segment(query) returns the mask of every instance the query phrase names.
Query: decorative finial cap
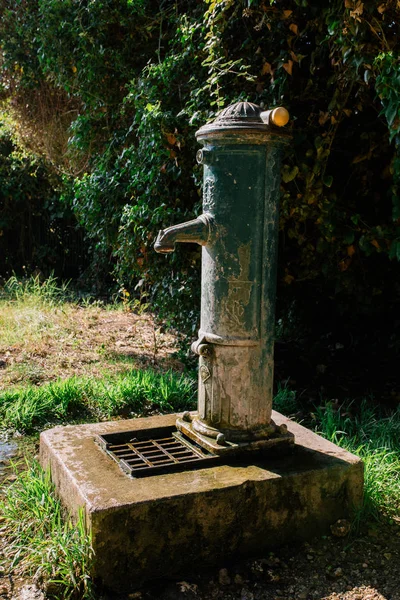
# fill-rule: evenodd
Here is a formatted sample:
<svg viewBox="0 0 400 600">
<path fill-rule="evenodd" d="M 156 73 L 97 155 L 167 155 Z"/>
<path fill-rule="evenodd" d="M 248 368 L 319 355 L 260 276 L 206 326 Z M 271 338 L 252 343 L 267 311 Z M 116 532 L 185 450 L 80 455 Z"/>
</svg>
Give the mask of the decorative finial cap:
<svg viewBox="0 0 400 600">
<path fill-rule="evenodd" d="M 223 134 L 223 132 L 237 132 L 252 131 L 267 132 L 286 125 L 289 119 L 289 113 L 285 108 L 281 107 L 269 111 L 265 111 L 259 106 L 249 102 L 238 102 L 229 106 L 221 111 L 214 121 L 205 125 L 198 130 L 196 134 L 197 139 L 207 138 L 211 134 Z"/>
</svg>

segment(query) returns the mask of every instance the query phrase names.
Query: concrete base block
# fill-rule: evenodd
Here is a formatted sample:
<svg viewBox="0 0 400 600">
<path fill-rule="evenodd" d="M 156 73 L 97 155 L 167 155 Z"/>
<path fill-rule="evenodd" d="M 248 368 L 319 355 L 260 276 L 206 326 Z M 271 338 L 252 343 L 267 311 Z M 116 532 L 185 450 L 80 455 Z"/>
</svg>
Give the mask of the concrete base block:
<svg viewBox="0 0 400 600">
<path fill-rule="evenodd" d="M 246 462 L 227 465 L 217 465 L 197 470 L 151 476 L 143 479 L 131 479 L 94 442 L 94 435 L 174 425 L 176 415 L 53 428 L 41 434 L 40 454 L 42 466 L 50 469 L 59 495 L 69 511 L 76 515 L 80 507 L 84 508 L 92 535 L 95 558 L 94 574 L 106 587 L 115 592 L 127 592 L 141 586 L 146 580 L 187 574 L 201 566 L 220 564 L 232 557 L 257 553 L 287 543 L 306 539 L 329 532 L 329 527 L 339 519 L 349 517 L 354 509 L 361 506 L 363 489 L 363 466 L 360 459 L 275 412 L 272 417 L 278 425 L 286 424 L 295 437 L 296 444 L 290 454 L 260 458 L 246 457 Z"/>
</svg>

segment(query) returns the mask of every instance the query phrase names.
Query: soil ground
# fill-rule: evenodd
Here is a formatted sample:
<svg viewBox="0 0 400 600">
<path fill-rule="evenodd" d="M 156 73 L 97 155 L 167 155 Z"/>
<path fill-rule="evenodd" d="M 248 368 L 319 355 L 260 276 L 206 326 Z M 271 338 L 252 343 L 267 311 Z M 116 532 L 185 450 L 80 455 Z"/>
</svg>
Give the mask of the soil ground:
<svg viewBox="0 0 400 600">
<path fill-rule="evenodd" d="M 30 316 L 25 309 L 23 320 L 15 309 L 10 316 L 21 327 L 11 336 L 0 336 L 0 390 L 29 383 L 39 385 L 60 378 L 83 375 L 97 377 L 119 372 L 135 366 L 139 368 L 146 367 L 181 370 L 182 364 L 173 356 L 178 348 L 176 336 L 164 331 L 155 321 L 150 312 L 140 315 L 121 310 L 109 310 L 95 306 L 87 308 L 68 304 L 50 311 L 36 307 L 32 308 Z"/>
<path fill-rule="evenodd" d="M 379 526 L 370 523 L 363 534 L 354 537 L 336 538 L 332 536 L 312 540 L 311 542 L 283 548 L 254 559 L 239 562 L 190 580 L 177 582 L 144 591 L 140 596 L 145 600 L 170 600 L 174 599 L 201 600 L 382 600 L 400 600 L 400 527 L 395 525 Z"/>
<path fill-rule="evenodd" d="M 363 523 L 361 533 L 338 537 L 332 535 L 305 543 L 279 549 L 272 553 L 261 553 L 258 557 L 224 565 L 175 581 L 156 583 L 121 600 L 366 600 L 400 600 L 400 523 L 386 524 L 374 523 Z M 156 327 L 151 315 L 138 315 L 121 311 L 109 311 L 98 307 L 89 309 L 70 307 L 67 317 L 61 313 L 56 335 L 49 332 L 33 341 L 21 339 L 12 344 L 0 344 L 0 389 L 29 381 L 39 385 L 55 378 L 81 374 L 99 376 L 106 372 L 123 370 L 134 365 L 181 369 L 182 365 L 173 355 L 177 348 L 176 338 Z M 4 560 L 6 549 L 1 537 L 2 527 L 0 514 L 0 598 L 4 600 L 39 600 L 44 597 L 28 576 L 16 569 L 10 574 Z M 14 477 L 5 469 L 0 473 L 1 483 L 6 486 Z M 99 600 L 115 600 L 105 594 L 99 593 Z M 38 450 L 31 445 L 28 453 L 33 454 Z"/>
</svg>

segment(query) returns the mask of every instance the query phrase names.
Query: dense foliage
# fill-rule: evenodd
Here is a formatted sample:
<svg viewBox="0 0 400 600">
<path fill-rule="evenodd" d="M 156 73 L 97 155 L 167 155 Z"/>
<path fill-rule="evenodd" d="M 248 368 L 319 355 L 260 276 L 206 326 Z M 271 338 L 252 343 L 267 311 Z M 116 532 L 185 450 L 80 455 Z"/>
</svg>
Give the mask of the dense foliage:
<svg viewBox="0 0 400 600">
<path fill-rule="evenodd" d="M 8 126 L 0 121 L 0 251 L 1 258 L 0 276 L 6 276 L 15 271 L 24 274 L 35 271 L 48 273 L 54 271 L 65 277 L 77 277 L 85 264 L 83 233 L 76 227 L 77 223 L 70 206 L 63 204 L 60 198 L 59 188 L 61 183 L 49 169 L 45 161 L 28 153 L 22 153 L 14 142 Z"/>
<path fill-rule="evenodd" d="M 21 141 L 46 157 L 70 182 L 63 199 L 72 206 L 91 243 L 92 260 L 103 273 L 112 273 L 121 289 L 150 296 L 160 309 L 181 309 L 191 324 L 194 320 L 193 295 L 198 294 L 200 253 L 196 247 L 179 248 L 170 258 L 160 257 L 151 250 L 158 229 L 189 218 L 200 210 L 201 169 L 195 164 L 195 130 L 227 103 L 243 98 L 266 106 L 285 105 L 293 119 L 293 143 L 286 153 L 283 167 L 279 288 L 282 298 L 295 298 L 299 306 L 326 309 L 325 299 L 332 300 L 343 312 L 372 311 L 397 304 L 400 249 L 400 202 L 398 191 L 400 172 L 400 71 L 398 49 L 400 11 L 395 0 L 341 0 L 318 2 L 311 0 L 175 0 L 0 0 L 2 18 L 0 27 L 2 74 L 0 93 L 8 103 L 7 110 L 21 126 Z"/>
</svg>

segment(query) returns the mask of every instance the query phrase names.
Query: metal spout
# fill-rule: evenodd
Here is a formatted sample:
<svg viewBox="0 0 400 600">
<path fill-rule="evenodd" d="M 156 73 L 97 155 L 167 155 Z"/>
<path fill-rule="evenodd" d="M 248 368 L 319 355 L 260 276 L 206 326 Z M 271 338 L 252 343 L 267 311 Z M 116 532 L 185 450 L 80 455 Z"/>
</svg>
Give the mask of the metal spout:
<svg viewBox="0 0 400 600">
<path fill-rule="evenodd" d="M 211 230 L 211 223 L 212 217 L 206 213 L 193 220 L 180 224 L 169 227 L 164 230 L 160 230 L 154 245 L 155 251 L 159 253 L 169 253 L 175 251 L 175 243 L 180 242 L 189 242 L 196 243 L 200 245 L 206 245 L 209 241 Z"/>
</svg>

